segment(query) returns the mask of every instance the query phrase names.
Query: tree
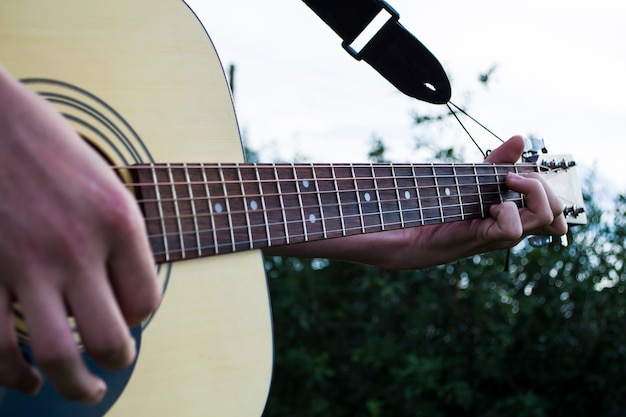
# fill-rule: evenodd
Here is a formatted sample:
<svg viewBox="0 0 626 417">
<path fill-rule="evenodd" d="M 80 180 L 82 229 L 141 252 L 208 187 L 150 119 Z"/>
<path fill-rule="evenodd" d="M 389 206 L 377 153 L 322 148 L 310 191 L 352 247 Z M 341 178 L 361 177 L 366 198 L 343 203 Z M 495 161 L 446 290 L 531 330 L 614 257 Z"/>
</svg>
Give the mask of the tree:
<svg viewBox="0 0 626 417">
<path fill-rule="evenodd" d="M 489 417 L 494 416 L 619 416 L 626 405 L 626 385 L 621 374 L 626 367 L 626 332 L 622 331 L 626 305 L 626 275 L 624 268 L 626 237 L 626 195 L 618 196 L 608 216 L 595 205 L 592 192 L 586 197 L 589 225 L 569 233 L 570 246 L 556 244 L 538 249 L 524 244 L 513 250 L 509 272 L 504 272 L 505 256 L 503 252 L 471 257 L 452 264 L 421 271 L 389 271 L 356 264 L 324 260 L 269 257 L 266 262 L 275 326 L 276 353 L 274 382 L 265 416 L 444 416 L 457 415 Z M 375 138 L 370 158 L 384 161 L 384 143 Z"/>
</svg>

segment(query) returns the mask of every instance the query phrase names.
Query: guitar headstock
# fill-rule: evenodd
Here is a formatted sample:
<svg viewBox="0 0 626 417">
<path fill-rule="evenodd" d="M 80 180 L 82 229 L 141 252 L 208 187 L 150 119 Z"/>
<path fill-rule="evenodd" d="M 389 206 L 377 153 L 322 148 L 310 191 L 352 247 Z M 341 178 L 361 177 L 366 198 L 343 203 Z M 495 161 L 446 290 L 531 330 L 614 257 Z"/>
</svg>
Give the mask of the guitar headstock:
<svg viewBox="0 0 626 417">
<path fill-rule="evenodd" d="M 570 155 L 556 154 L 539 154 L 536 162 L 539 167 L 539 172 L 544 175 L 544 179 L 563 204 L 564 214 L 569 225 L 582 225 L 587 223 L 587 216 L 585 211 L 583 195 L 576 168 L 576 164 Z"/>
</svg>

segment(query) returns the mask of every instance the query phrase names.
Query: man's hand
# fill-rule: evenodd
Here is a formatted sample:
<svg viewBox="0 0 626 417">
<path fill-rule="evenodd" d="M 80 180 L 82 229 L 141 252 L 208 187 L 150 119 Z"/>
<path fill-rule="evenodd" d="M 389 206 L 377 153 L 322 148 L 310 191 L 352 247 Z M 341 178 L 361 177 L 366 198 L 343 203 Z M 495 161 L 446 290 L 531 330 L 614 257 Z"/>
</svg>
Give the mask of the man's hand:
<svg viewBox="0 0 626 417">
<path fill-rule="evenodd" d="M 21 85 L 0 66 L 0 385 L 34 394 L 41 385 L 41 375 L 25 361 L 18 348 L 13 320 L 13 303 L 19 303 L 30 335 L 33 352 L 42 370 L 61 394 L 70 399 L 89 402 L 99 402 L 106 390 L 105 384 L 89 372 L 82 360 L 67 320 L 68 311 L 74 316 L 87 353 L 101 366 L 112 371 L 132 364 L 136 351 L 127 326 L 139 325 L 157 306 L 160 298 L 153 261 L 140 212 L 135 202 L 107 164 L 72 130 L 67 122 L 44 100 Z"/>
<path fill-rule="evenodd" d="M 520 209 L 512 202 L 506 202 L 490 207 L 490 218 L 440 225 L 427 228 L 421 233 L 409 230 L 404 233 L 413 235 L 408 237 L 411 246 L 424 247 L 428 246 L 433 256 L 434 264 L 440 264 L 476 254 L 501 249 L 511 248 L 517 244 L 525 237 L 532 234 L 559 236 L 565 234 L 568 229 L 563 212 L 563 205 L 538 174 L 528 174 L 520 175 L 509 173 L 504 181 L 508 188 L 524 195 L 526 207 Z M 519 136 L 515 136 L 495 150 L 487 157 L 486 162 L 497 163 L 512 163 L 518 161 L 524 149 L 524 140 Z"/>
<path fill-rule="evenodd" d="M 527 207 L 519 209 L 513 202 L 507 202 L 491 207 L 491 217 L 480 219 L 353 236 L 325 241 L 319 241 L 290 246 L 271 248 L 265 252 L 272 254 L 307 257 L 323 257 L 355 261 L 392 269 L 418 269 L 446 263 L 479 253 L 512 247 L 529 234 L 550 235 L 561 235 L 567 232 L 567 226 L 560 201 L 538 175 L 533 174 L 525 175 L 509 174 L 505 181 L 508 188 L 524 195 Z M 485 162 L 498 163 L 513 163 L 519 160 L 524 148 L 524 140 L 516 135 L 491 153 Z"/>
</svg>

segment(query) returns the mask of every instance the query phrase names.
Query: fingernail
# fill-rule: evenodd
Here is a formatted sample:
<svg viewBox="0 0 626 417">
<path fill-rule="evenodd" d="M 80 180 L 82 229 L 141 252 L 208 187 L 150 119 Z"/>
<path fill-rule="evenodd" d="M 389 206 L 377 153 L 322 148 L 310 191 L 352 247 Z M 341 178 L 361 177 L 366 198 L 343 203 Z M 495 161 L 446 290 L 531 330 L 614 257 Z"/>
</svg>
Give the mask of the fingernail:
<svg viewBox="0 0 626 417">
<path fill-rule="evenodd" d="M 520 180 L 524 179 L 524 177 L 516 173 L 512 172 L 508 172 L 507 174 L 508 178 L 515 180 Z"/>
<path fill-rule="evenodd" d="M 89 398 L 86 399 L 86 402 L 90 404 L 95 404 L 101 402 L 104 397 L 106 393 L 107 389 L 107 387 L 103 380 L 98 379 L 97 381 L 97 385 Z"/>
</svg>

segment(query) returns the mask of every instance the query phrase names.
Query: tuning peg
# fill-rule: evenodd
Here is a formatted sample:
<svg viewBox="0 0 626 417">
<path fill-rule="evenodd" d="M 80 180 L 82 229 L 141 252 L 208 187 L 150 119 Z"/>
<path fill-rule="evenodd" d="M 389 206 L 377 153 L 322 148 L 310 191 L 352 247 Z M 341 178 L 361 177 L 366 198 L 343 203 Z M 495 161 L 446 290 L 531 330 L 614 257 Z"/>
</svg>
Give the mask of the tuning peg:
<svg viewBox="0 0 626 417">
<path fill-rule="evenodd" d="M 577 217 L 585 212 L 585 210 L 583 207 L 579 207 L 575 205 L 571 205 L 573 206 L 568 206 L 564 207 L 563 213 L 566 217 L 571 216 L 575 218 L 577 218 Z"/>
<path fill-rule="evenodd" d="M 563 235 L 559 237 L 553 236 L 548 236 L 532 235 L 527 238 L 529 243 L 532 247 L 539 248 L 544 247 L 550 245 L 555 245 L 559 244 L 564 247 L 568 247 L 569 243 L 567 235 Z"/>
<path fill-rule="evenodd" d="M 551 169 L 557 169 L 559 168 L 563 169 L 567 169 L 576 166 L 576 162 L 574 161 L 568 161 L 567 159 L 563 159 L 559 161 L 555 159 L 553 159 L 549 161 L 548 160 L 544 160 L 541 164 L 545 167 Z"/>
<path fill-rule="evenodd" d="M 528 241 L 531 246 L 537 248 L 543 247 L 547 246 L 552 243 L 552 237 L 550 236 L 549 236 L 532 235 L 528 237 Z"/>
</svg>

